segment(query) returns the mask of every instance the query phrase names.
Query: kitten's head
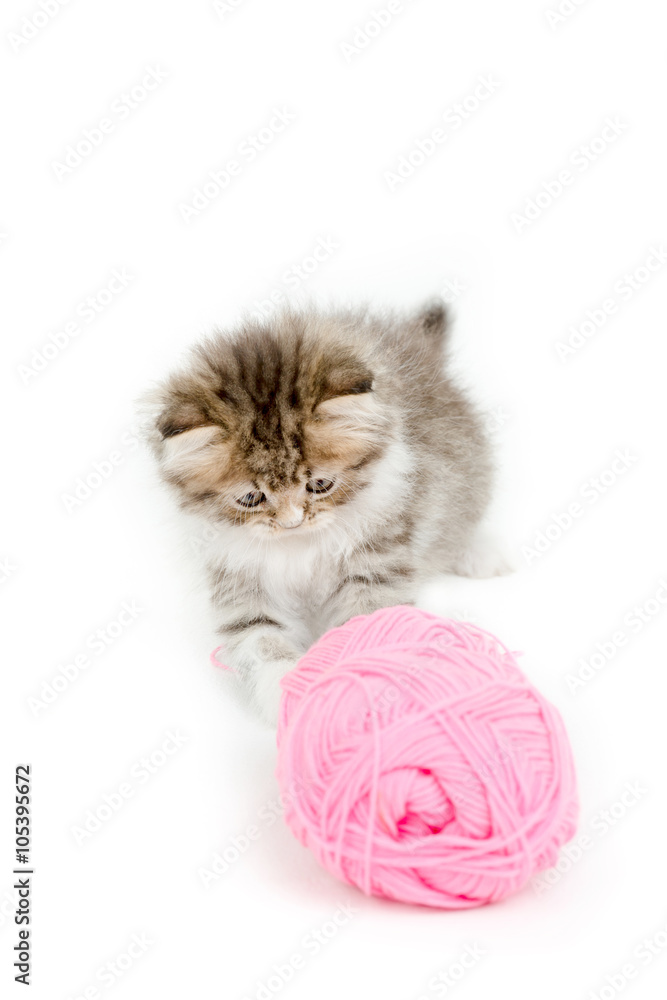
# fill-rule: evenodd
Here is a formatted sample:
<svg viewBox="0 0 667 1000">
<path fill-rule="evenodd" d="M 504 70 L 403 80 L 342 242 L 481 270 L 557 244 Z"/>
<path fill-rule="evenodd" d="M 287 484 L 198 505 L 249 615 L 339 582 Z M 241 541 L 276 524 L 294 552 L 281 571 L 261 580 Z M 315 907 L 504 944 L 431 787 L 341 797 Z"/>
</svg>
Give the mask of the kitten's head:
<svg viewBox="0 0 667 1000">
<path fill-rule="evenodd" d="M 373 479 L 374 471 L 395 436 L 395 415 L 381 353 L 371 339 L 355 337 L 353 329 L 341 319 L 289 315 L 269 324 L 249 324 L 230 336 L 216 335 L 194 349 L 190 364 L 159 387 L 154 398 L 156 416 L 153 443 L 163 477 L 177 492 L 181 506 L 242 530 L 274 536 L 326 526 L 340 515 L 342 506 L 358 501 Z"/>
</svg>

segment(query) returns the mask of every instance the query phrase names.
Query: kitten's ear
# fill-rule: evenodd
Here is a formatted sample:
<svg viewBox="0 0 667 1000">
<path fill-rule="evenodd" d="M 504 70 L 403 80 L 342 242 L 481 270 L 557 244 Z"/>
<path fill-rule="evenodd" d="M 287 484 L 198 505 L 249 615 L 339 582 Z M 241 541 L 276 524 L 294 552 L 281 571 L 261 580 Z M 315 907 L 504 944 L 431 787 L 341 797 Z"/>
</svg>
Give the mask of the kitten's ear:
<svg viewBox="0 0 667 1000">
<path fill-rule="evenodd" d="M 224 435 L 221 427 L 210 420 L 204 410 L 193 401 L 176 398 L 166 401 L 163 395 L 154 411 L 152 443 L 154 451 L 167 472 L 186 474 L 192 473 L 209 459 L 204 453 L 212 446 L 221 442 Z"/>
<path fill-rule="evenodd" d="M 190 430 L 207 422 L 200 411 L 185 399 L 174 392 L 168 384 L 156 383 L 144 392 L 137 402 L 137 407 L 143 429 L 142 436 L 157 458 L 161 458 L 165 453 L 166 443 Z"/>
<path fill-rule="evenodd" d="M 336 396 L 325 400 L 316 407 L 314 414 L 316 420 L 324 419 L 335 424 L 340 427 L 344 426 L 355 427 L 359 424 L 373 423 L 375 419 L 385 419 L 374 395 L 369 390 L 362 393 L 350 393 Z"/>
<path fill-rule="evenodd" d="M 373 426 L 378 420 L 384 420 L 384 414 L 374 391 L 374 374 L 366 364 L 354 358 L 342 356 L 328 368 L 319 388 L 317 401 L 313 411 L 313 417 L 316 422 L 326 421 L 329 427 L 344 430 L 353 430 L 363 426 Z"/>
<path fill-rule="evenodd" d="M 359 396 L 371 393 L 373 389 L 374 378 L 372 372 L 367 365 L 343 354 L 328 366 L 324 374 L 320 375 L 316 389 L 316 398 L 318 403 L 340 397 Z"/>
<path fill-rule="evenodd" d="M 185 434 L 191 431 L 211 425 L 202 411 L 196 404 L 188 401 L 176 401 L 163 408 L 157 418 L 156 425 L 163 442 Z"/>
<path fill-rule="evenodd" d="M 422 308 L 417 315 L 417 324 L 420 330 L 430 336 L 442 338 L 449 332 L 450 324 L 450 319 L 448 311 L 444 303 L 439 300 L 434 300 Z"/>
<path fill-rule="evenodd" d="M 323 400 L 315 409 L 311 420 L 308 425 L 308 436 L 311 443 L 323 456 L 331 457 L 336 456 L 351 460 L 356 456 L 360 457 L 369 450 L 377 447 L 390 430 L 390 420 L 384 408 L 370 389 L 363 389 Z"/>
</svg>

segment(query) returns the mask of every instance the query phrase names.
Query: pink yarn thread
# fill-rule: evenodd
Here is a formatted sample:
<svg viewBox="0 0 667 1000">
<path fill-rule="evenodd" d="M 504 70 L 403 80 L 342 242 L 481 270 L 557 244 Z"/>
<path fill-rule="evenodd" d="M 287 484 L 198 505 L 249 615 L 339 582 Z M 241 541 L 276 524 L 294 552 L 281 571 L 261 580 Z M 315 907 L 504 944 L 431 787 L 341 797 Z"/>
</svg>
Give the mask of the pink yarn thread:
<svg viewBox="0 0 667 1000">
<path fill-rule="evenodd" d="M 524 677 L 513 655 L 495 637 L 476 626 L 442 619 L 411 607 L 396 607 L 357 617 L 324 635 L 282 680 L 283 695 L 278 733 L 278 777 L 282 788 L 298 790 L 287 796 L 286 819 L 293 832 L 331 873 L 369 894 L 436 907 L 465 908 L 499 900 L 522 887 L 533 874 L 556 863 L 559 847 L 573 836 L 579 809 L 570 745 L 559 713 Z"/>
<path fill-rule="evenodd" d="M 218 660 L 217 658 L 217 654 L 224 649 L 224 645 L 220 645 L 211 652 L 210 657 L 210 661 L 212 665 L 216 667 L 233 673 L 235 672 L 231 666 Z"/>
</svg>

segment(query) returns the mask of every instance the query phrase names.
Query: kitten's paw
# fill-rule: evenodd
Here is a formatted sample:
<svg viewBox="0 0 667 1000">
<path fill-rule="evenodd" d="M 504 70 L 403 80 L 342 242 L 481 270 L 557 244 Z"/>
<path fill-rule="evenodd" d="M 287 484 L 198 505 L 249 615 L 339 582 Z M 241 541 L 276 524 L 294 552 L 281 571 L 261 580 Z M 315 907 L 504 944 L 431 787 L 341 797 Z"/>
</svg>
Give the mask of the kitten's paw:
<svg viewBox="0 0 667 1000">
<path fill-rule="evenodd" d="M 259 663 L 254 674 L 253 703 L 258 714 L 267 725 L 276 728 L 278 721 L 280 704 L 282 693 L 280 679 L 296 665 L 296 661 L 282 659 L 282 660 Z"/>
<path fill-rule="evenodd" d="M 516 567 L 513 561 L 509 555 L 492 535 L 480 532 L 472 541 L 469 547 L 456 561 L 454 565 L 454 572 L 458 575 L 475 578 L 488 578 L 507 574 L 515 571 Z"/>
</svg>

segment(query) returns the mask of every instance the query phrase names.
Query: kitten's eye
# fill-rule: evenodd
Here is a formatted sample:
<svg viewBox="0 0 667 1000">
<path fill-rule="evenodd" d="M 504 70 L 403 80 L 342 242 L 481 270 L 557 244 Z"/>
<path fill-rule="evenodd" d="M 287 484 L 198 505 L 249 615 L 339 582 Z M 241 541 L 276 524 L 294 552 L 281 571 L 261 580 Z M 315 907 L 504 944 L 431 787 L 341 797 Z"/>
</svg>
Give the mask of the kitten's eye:
<svg viewBox="0 0 667 1000">
<path fill-rule="evenodd" d="M 306 491 L 317 494 L 324 494 L 329 492 L 334 485 L 334 481 L 330 479 L 311 479 L 306 484 Z"/>
<path fill-rule="evenodd" d="M 264 493 L 258 490 L 253 491 L 237 499 L 237 503 L 245 507 L 250 508 L 255 507 L 264 502 L 266 498 Z"/>
</svg>

